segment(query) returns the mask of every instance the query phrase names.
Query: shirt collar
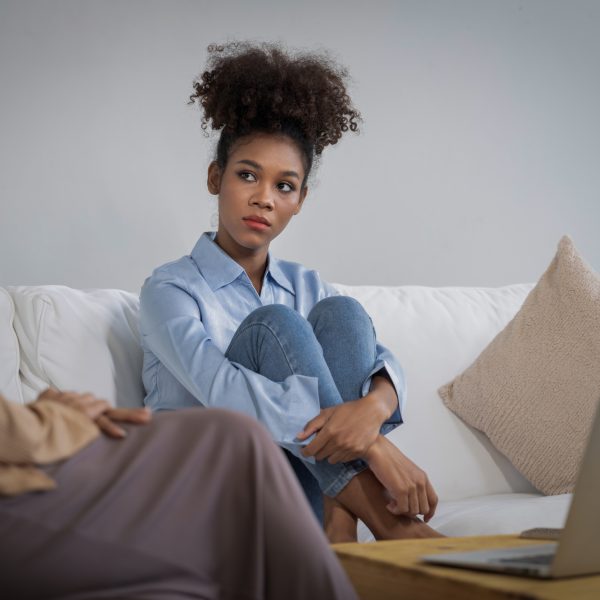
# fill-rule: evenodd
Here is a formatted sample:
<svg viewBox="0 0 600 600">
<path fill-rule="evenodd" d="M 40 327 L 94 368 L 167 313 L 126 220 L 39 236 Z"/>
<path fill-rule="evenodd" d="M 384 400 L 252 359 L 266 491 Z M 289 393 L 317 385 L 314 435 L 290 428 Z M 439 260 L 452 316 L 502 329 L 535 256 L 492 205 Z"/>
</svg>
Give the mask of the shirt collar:
<svg viewBox="0 0 600 600">
<path fill-rule="evenodd" d="M 229 284 L 245 273 L 244 269 L 215 243 L 216 232 L 204 232 L 191 252 L 192 258 L 210 287 L 213 291 Z M 269 253 L 267 271 L 266 275 L 271 277 L 277 284 L 291 293 L 295 294 L 293 286 L 276 258 Z"/>
<path fill-rule="evenodd" d="M 197 265 L 205 280 L 213 291 L 230 283 L 239 277 L 245 270 L 228 255 L 214 242 L 216 232 L 205 232 L 199 239 L 191 253 L 191 257 Z"/>
<path fill-rule="evenodd" d="M 285 289 L 292 294 L 295 295 L 294 288 L 290 280 L 280 265 L 280 261 L 269 254 L 269 261 L 268 265 L 267 272 L 271 277 L 277 284 Z"/>
</svg>

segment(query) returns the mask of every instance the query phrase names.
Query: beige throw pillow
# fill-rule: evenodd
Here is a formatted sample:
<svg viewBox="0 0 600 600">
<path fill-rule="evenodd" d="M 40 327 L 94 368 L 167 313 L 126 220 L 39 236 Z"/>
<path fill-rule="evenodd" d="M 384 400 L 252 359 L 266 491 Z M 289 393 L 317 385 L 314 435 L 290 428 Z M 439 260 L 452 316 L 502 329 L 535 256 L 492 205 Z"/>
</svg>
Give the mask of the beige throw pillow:
<svg viewBox="0 0 600 600">
<path fill-rule="evenodd" d="M 533 485 L 545 494 L 560 494 L 572 491 L 600 394 L 600 278 L 578 253 L 569 237 L 561 238 L 556 256 L 511 322 L 494 339 L 467 370 L 438 391 L 445 405 L 470 425 L 484 432 L 492 442 Z"/>
</svg>

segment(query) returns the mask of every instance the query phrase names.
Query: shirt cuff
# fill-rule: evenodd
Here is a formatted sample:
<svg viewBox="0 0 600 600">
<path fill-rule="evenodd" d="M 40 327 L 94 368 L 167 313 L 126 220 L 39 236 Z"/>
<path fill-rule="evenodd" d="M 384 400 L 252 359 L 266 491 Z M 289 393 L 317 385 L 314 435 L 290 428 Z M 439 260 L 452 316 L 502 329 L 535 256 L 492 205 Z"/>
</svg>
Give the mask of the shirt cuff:
<svg viewBox="0 0 600 600">
<path fill-rule="evenodd" d="M 378 359 L 362 386 L 362 396 L 368 395 L 370 389 L 373 376 L 381 371 L 385 371 L 385 373 L 394 387 L 398 400 L 398 405 L 392 414 L 383 424 L 380 430 L 383 435 L 388 433 L 403 423 L 402 412 L 406 395 L 406 388 L 404 380 L 399 378 L 389 364 L 384 360 Z"/>
<path fill-rule="evenodd" d="M 290 400 L 289 410 L 286 417 L 279 445 L 305 461 L 316 463 L 314 457 L 304 457 L 301 453 L 301 449 L 312 441 L 316 434 L 302 441 L 297 439 L 296 435 L 303 430 L 306 424 L 320 413 L 320 409 L 318 385 L 318 378 L 304 375 L 291 375 L 284 382 L 284 386 L 288 388 Z"/>
</svg>

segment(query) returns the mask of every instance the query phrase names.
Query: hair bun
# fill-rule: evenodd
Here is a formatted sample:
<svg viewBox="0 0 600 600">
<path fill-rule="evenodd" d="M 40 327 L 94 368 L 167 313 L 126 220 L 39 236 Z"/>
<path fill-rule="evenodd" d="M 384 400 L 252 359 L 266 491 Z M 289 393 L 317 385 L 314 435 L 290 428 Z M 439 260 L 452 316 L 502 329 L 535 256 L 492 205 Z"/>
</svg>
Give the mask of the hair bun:
<svg viewBox="0 0 600 600">
<path fill-rule="evenodd" d="M 347 70 L 332 61 L 326 54 L 306 53 L 290 54 L 279 45 L 270 43 L 254 44 L 243 42 L 233 42 L 223 45 L 212 44 L 208 46 L 209 57 L 207 68 L 193 83 L 194 92 L 190 97 L 190 103 L 198 103 L 203 110 L 202 127 L 205 131 L 209 126 L 214 130 L 225 130 L 229 133 L 241 134 L 255 130 L 278 132 L 292 124 L 313 147 L 318 156 L 328 144 L 335 144 L 346 130 L 357 131 L 360 114 L 353 106 L 346 89 Z"/>
</svg>

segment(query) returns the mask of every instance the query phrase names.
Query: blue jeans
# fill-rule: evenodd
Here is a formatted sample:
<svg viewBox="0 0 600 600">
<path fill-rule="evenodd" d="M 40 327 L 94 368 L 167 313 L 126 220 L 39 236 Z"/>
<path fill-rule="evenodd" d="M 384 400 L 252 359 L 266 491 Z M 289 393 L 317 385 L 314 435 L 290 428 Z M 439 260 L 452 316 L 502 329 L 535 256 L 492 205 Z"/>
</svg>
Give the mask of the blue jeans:
<svg viewBox="0 0 600 600">
<path fill-rule="evenodd" d="M 320 408 L 336 406 L 343 402 L 360 398 L 363 385 L 373 370 L 376 358 L 376 336 L 371 320 L 357 300 L 344 296 L 334 296 L 324 299 L 315 305 L 306 319 L 294 310 L 280 304 L 264 306 L 255 310 L 240 324 L 226 352 L 227 358 L 274 381 L 281 381 L 294 374 L 317 377 Z M 318 520 L 323 521 L 322 493 L 335 497 L 356 474 L 367 468 L 366 462 L 359 460 L 332 465 L 325 460 L 313 463 L 299 458 L 285 451 Z"/>
</svg>

